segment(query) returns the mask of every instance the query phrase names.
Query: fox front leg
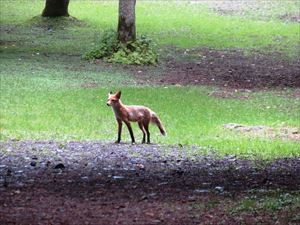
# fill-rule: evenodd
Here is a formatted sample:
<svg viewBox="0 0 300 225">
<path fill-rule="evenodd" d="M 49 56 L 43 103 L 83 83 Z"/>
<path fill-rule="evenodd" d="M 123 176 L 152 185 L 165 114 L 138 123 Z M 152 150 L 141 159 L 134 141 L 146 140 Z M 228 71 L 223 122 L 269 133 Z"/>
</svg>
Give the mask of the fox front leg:
<svg viewBox="0 0 300 225">
<path fill-rule="evenodd" d="M 129 131 L 131 137 L 132 143 L 133 145 L 135 142 L 135 140 L 132 129 L 130 122 L 125 122 L 125 124 L 126 124 Z"/>
<path fill-rule="evenodd" d="M 118 138 L 116 142 L 114 143 L 120 143 L 121 139 L 122 127 L 122 121 L 121 120 L 117 120 L 118 124 Z"/>
</svg>

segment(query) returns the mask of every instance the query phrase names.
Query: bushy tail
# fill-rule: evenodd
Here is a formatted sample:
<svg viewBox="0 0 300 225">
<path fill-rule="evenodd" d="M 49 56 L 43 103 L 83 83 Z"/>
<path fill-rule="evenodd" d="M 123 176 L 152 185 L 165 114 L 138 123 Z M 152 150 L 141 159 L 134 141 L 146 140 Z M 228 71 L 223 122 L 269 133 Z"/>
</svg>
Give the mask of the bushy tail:
<svg viewBox="0 0 300 225">
<path fill-rule="evenodd" d="M 152 113 L 151 116 L 151 122 L 157 125 L 162 135 L 164 136 L 166 135 L 166 131 L 163 125 L 162 124 L 162 123 L 158 117 L 155 113 Z"/>
</svg>

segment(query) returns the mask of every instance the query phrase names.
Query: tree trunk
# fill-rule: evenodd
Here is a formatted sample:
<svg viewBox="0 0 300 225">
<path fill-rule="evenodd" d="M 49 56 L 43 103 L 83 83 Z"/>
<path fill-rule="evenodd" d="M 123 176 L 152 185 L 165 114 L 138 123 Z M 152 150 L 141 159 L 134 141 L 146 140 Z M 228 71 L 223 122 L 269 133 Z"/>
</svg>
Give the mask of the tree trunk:
<svg viewBox="0 0 300 225">
<path fill-rule="evenodd" d="M 69 16 L 68 10 L 69 0 L 46 0 L 45 8 L 44 9 L 42 13 L 42 16 L 45 17 L 56 17 L 65 16 Z"/>
<path fill-rule="evenodd" d="M 136 35 L 135 16 L 135 10 L 136 0 L 119 0 L 119 12 L 118 31 L 118 40 L 123 43 L 136 40 Z"/>
</svg>

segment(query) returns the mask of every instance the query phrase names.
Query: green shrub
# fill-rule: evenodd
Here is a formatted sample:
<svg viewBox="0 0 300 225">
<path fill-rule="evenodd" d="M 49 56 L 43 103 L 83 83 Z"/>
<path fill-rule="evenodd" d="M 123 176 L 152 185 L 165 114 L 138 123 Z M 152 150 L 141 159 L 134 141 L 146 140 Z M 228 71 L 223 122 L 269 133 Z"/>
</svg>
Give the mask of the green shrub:
<svg viewBox="0 0 300 225">
<path fill-rule="evenodd" d="M 107 31 L 105 31 L 100 37 L 96 44 L 96 47 L 92 50 L 84 54 L 83 58 L 88 60 L 95 59 L 99 59 L 111 56 L 113 53 L 117 51 L 118 47 L 117 33 L 115 31 L 109 30 Z"/>
<path fill-rule="evenodd" d="M 154 43 L 148 37 L 144 36 L 139 37 L 133 42 L 124 43 L 120 43 L 117 38 L 117 32 L 110 30 L 103 33 L 99 40 L 94 49 L 84 55 L 83 58 L 88 60 L 95 59 L 103 59 L 108 62 L 126 64 L 148 65 L 157 63 L 158 56 L 156 52 L 154 47 Z"/>
</svg>

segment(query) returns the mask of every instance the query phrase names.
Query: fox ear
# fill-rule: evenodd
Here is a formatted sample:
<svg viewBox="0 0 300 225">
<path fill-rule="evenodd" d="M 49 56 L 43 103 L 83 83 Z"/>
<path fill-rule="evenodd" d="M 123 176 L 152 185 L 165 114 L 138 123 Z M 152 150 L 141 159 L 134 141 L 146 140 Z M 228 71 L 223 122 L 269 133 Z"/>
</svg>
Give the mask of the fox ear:
<svg viewBox="0 0 300 225">
<path fill-rule="evenodd" d="M 119 100 L 121 96 L 121 91 L 118 91 L 116 94 L 116 96 Z"/>
<path fill-rule="evenodd" d="M 111 96 L 113 93 L 111 90 L 108 94 L 108 96 Z"/>
</svg>

